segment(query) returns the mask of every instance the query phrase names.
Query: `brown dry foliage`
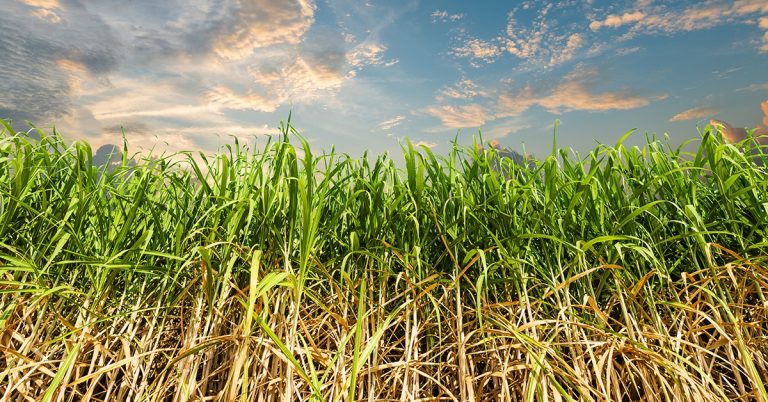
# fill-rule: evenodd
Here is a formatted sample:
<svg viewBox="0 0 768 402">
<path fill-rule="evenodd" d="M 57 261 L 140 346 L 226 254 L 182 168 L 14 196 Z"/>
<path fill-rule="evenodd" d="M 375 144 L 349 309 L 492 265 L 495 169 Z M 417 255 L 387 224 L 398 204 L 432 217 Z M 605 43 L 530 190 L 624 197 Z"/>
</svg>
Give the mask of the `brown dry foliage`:
<svg viewBox="0 0 768 402">
<path fill-rule="evenodd" d="M 295 306 L 290 289 L 277 287 L 254 305 L 254 311 L 292 351 L 306 378 L 291 364 L 279 346 L 257 325 L 243 329 L 245 290 L 233 283 L 229 297 L 208 314 L 202 291 L 168 308 L 141 296 L 121 309 L 81 295 L 27 295 L 5 285 L 1 305 L 15 304 L 0 333 L 0 398 L 5 401 L 39 401 L 72 353 L 77 353 L 50 400 L 59 401 L 238 401 L 312 400 L 311 380 L 316 383 L 315 400 L 347 400 L 354 355 L 354 330 L 360 327 L 361 348 L 374 341 L 373 352 L 360 364 L 354 400 L 451 400 L 510 401 L 514 400 L 681 401 L 760 400 L 765 391 L 761 383 L 768 375 L 768 271 L 758 263 L 738 261 L 687 275 L 660 287 L 653 273 L 634 283 L 615 283 L 611 298 L 574 300 L 568 289 L 597 271 L 622 267 L 600 266 L 550 289 L 530 278 L 519 297 L 500 302 L 478 304 L 476 291 L 465 281 L 453 282 L 436 274 L 416 284 L 404 273 L 390 279 L 395 286 L 365 287 L 364 317 L 357 317 L 360 282 L 336 282 L 331 293 L 312 295 L 316 302 Z M 299 307 L 297 323 L 289 319 Z M 481 312 L 468 306 L 481 305 Z M 63 317 L 77 317 L 75 323 Z"/>
</svg>

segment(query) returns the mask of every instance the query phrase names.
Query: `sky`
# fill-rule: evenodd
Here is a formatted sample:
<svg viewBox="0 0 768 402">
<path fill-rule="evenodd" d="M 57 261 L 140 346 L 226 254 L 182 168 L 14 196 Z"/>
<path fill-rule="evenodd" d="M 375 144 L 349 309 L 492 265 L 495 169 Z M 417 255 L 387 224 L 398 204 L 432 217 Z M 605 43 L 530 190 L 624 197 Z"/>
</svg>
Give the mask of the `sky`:
<svg viewBox="0 0 768 402">
<path fill-rule="evenodd" d="M 439 152 L 446 152 L 454 139 L 470 145 L 474 134 L 535 156 L 549 153 L 557 124 L 557 144 L 584 153 L 599 143 L 613 143 L 631 128 L 639 132 L 629 141 L 642 142 L 644 133 L 667 135 L 674 144 L 693 137 L 713 118 L 741 128 L 768 125 L 760 103 L 768 99 L 768 0 L 706 1 L 547 1 L 313 0 L 4 0 L 0 21 L 0 118 L 12 119 L 17 129 L 25 128 L 27 120 L 47 130 L 54 126 L 69 140 L 87 140 L 94 146 L 122 142 L 122 129 L 131 148 L 215 151 L 233 139 L 260 144 L 292 113 L 292 123 L 317 151 L 331 149 L 357 156 L 365 151 L 398 153 L 405 138 Z"/>
</svg>

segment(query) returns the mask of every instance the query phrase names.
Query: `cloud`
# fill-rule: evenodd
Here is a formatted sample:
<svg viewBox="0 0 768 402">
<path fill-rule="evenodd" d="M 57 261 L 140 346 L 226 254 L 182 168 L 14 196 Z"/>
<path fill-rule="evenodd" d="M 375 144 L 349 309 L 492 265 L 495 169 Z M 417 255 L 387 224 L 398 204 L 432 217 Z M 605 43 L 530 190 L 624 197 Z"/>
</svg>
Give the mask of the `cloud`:
<svg viewBox="0 0 768 402">
<path fill-rule="evenodd" d="M 379 127 L 383 130 L 390 130 L 400 124 L 406 119 L 405 116 L 399 115 L 378 124 Z"/>
<path fill-rule="evenodd" d="M 761 103 L 761 109 L 763 113 L 763 118 L 762 123 L 764 128 L 768 129 L 768 100 L 767 100 Z"/>
<path fill-rule="evenodd" d="M 538 105 L 555 114 L 577 110 L 582 111 L 599 112 L 611 110 L 624 110 L 633 109 L 645 106 L 655 100 L 665 99 L 667 95 L 643 96 L 636 94 L 629 90 L 613 91 L 595 91 L 594 87 L 600 82 L 597 70 L 581 68 L 566 75 L 562 81 L 549 91 L 538 89 L 528 85 L 513 94 L 501 94 L 498 102 L 499 116 L 513 116 L 521 113 L 534 105 Z"/>
<path fill-rule="evenodd" d="M 192 133 L 196 127 L 204 134 L 225 128 L 245 132 L 253 121 L 264 117 L 237 111 L 273 112 L 282 106 L 333 101 L 340 88 L 354 79 L 360 70 L 374 65 L 391 66 L 398 60 L 385 58 L 387 47 L 370 36 L 358 44 L 353 36 L 335 27 L 315 25 L 315 2 L 311 0 L 169 0 L 165 1 L 135 0 L 128 4 L 120 0 L 105 0 L 82 5 L 79 0 L 12 0 L 0 14 L 0 51 L 4 55 L 0 60 L 0 114 L 19 123 L 27 118 L 41 125 L 55 122 L 76 137 L 82 133 L 98 133 L 104 127 L 140 122 L 158 128 L 152 135 L 175 137 L 174 132 Z"/>
<path fill-rule="evenodd" d="M 452 22 L 456 22 L 464 18 L 464 13 L 450 14 L 445 10 L 435 10 L 431 15 L 431 19 L 433 23 L 438 22 L 446 22 L 450 21 Z"/>
<path fill-rule="evenodd" d="M 633 38 L 639 35 L 660 34 L 669 34 L 707 29 L 720 25 L 737 23 L 750 24 L 755 24 L 753 17 L 756 13 L 759 18 L 757 24 L 760 29 L 768 30 L 768 23 L 764 14 L 768 14 L 768 0 L 738 0 L 732 3 L 711 1 L 697 2 L 691 6 L 671 9 L 664 5 L 653 5 L 649 2 L 643 5 L 638 4 L 634 8 L 619 14 L 611 14 L 601 19 L 593 19 L 588 26 L 593 32 L 606 28 L 617 29 L 628 25 L 628 31 L 618 40 L 625 40 Z M 760 52 L 768 52 L 768 33 L 764 33 L 763 42 L 760 48 Z"/>
<path fill-rule="evenodd" d="M 531 59 L 540 55 L 544 48 L 543 43 L 548 35 L 549 28 L 547 23 L 541 19 L 541 14 L 533 23 L 533 28 L 528 29 L 520 27 L 517 21 L 514 17 L 514 12 L 509 13 L 506 31 L 507 36 L 506 49 L 510 54 L 522 59 Z"/>
<path fill-rule="evenodd" d="M 455 84 L 450 86 L 444 87 L 440 90 L 437 96 L 437 100 L 441 101 L 447 98 L 454 99 L 468 100 L 480 96 L 485 96 L 486 94 L 475 82 L 467 78 L 463 78 Z"/>
<path fill-rule="evenodd" d="M 482 62 L 489 64 L 493 63 L 502 52 L 502 48 L 492 42 L 488 42 L 477 38 L 466 39 L 461 46 L 455 47 L 450 52 L 455 56 L 462 58 L 470 58 L 470 64 L 474 67 L 480 67 Z"/>
<path fill-rule="evenodd" d="M 284 96 L 280 98 L 273 98 L 262 95 L 254 91 L 250 90 L 245 93 L 238 93 L 229 88 L 222 86 L 216 86 L 206 93 L 207 99 L 211 104 L 220 106 L 226 108 L 238 110 L 250 110 L 264 112 L 274 112 L 280 104 L 285 98 Z"/>
<path fill-rule="evenodd" d="M 349 76 L 335 58 L 344 56 L 328 54 L 325 58 L 317 59 L 296 54 L 293 63 L 288 64 L 283 60 L 279 60 L 274 63 L 257 64 L 249 68 L 250 78 L 257 85 L 241 92 L 223 85 L 212 88 L 207 94 L 207 99 L 212 103 L 226 108 L 267 112 L 274 112 L 278 106 L 289 103 L 309 103 L 338 90 Z"/>
<path fill-rule="evenodd" d="M 768 17 L 763 17 L 759 19 L 759 23 L 758 24 L 759 28 L 766 30 L 768 30 Z"/>
<path fill-rule="evenodd" d="M 596 20 L 591 22 L 589 26 L 592 31 L 596 31 L 604 27 L 615 28 L 642 20 L 645 16 L 644 12 L 636 11 L 628 12 L 621 15 L 609 15 L 603 20 Z"/>
<path fill-rule="evenodd" d="M 469 104 L 460 106 L 448 105 L 427 107 L 423 112 L 438 118 L 445 127 L 454 129 L 465 128 L 476 128 L 484 125 L 489 120 L 493 118 L 484 107 L 478 104 Z"/>
<path fill-rule="evenodd" d="M 551 4 L 538 10 L 537 14 L 531 21 L 528 27 L 522 26 L 516 17 L 518 10 L 514 8 L 508 15 L 507 23 L 504 40 L 506 51 L 529 64 L 538 67 L 551 68 L 571 60 L 577 56 L 579 50 L 587 44 L 586 35 L 581 32 L 559 29 L 557 25 L 552 24 L 553 19 L 549 15 L 552 9 Z"/>
<path fill-rule="evenodd" d="M 557 65 L 563 63 L 572 59 L 575 55 L 577 50 L 582 46 L 584 42 L 582 34 L 576 33 L 569 36 L 568 40 L 565 47 L 558 52 L 553 54 L 550 60 L 549 65 Z"/>
<path fill-rule="evenodd" d="M 45 124 L 68 113 L 72 106 L 72 94 L 79 82 L 73 79 L 73 70 L 78 69 L 78 73 L 98 75 L 117 69 L 117 57 L 114 47 L 114 39 L 109 29 L 101 20 L 90 15 L 84 9 L 58 10 L 56 2 L 38 2 L 18 3 L 13 1 L 4 5 L 3 13 L 0 13 L 0 26 L 3 32 L 0 36 L 0 76 L 4 77 L 0 81 L 0 105 L 5 117 L 18 122 L 23 119 L 30 119 L 40 124 Z M 27 17 L 44 6 L 56 11 L 58 17 L 66 21 L 78 21 L 78 24 L 42 24 L 36 19 Z"/>
<path fill-rule="evenodd" d="M 240 59 L 251 55 L 255 49 L 281 44 L 298 44 L 303 36 L 314 22 L 315 4 L 310 0 L 283 1 L 265 0 L 236 0 L 232 6 L 234 10 L 232 20 L 220 26 L 213 43 L 213 48 L 216 54 L 227 59 Z"/>
<path fill-rule="evenodd" d="M 36 17 L 47 22 L 55 24 L 63 21 L 59 15 L 61 8 L 60 4 L 58 0 L 21 0 L 21 2 L 33 8 L 32 14 Z"/>
<path fill-rule="evenodd" d="M 431 149 L 437 147 L 438 145 L 437 143 L 429 141 L 421 140 L 420 140 L 413 144 L 415 148 L 416 147 L 422 147 L 420 146 L 426 147 Z"/>
<path fill-rule="evenodd" d="M 624 56 L 638 52 L 640 49 L 639 45 L 634 47 L 626 47 L 617 49 L 616 52 L 619 56 Z"/>
<path fill-rule="evenodd" d="M 731 143 L 737 143 L 747 138 L 747 129 L 739 127 L 734 127 L 727 123 L 719 120 L 713 119 L 709 121 L 711 125 L 719 129 L 725 140 Z M 762 125 L 756 127 L 752 133 L 756 138 L 758 142 L 764 145 L 768 145 L 768 100 L 762 102 L 760 106 L 763 114 Z"/>
<path fill-rule="evenodd" d="M 536 105 L 554 114 L 573 111 L 602 112 L 612 110 L 628 110 L 643 107 L 654 101 L 668 98 L 666 94 L 644 96 L 628 89 L 616 90 L 598 90 L 598 85 L 602 82 L 596 68 L 576 68 L 555 85 L 528 83 L 516 90 L 491 93 L 482 92 L 483 98 L 494 98 L 491 103 L 472 103 L 461 105 L 434 105 L 422 110 L 426 114 L 439 118 L 444 128 L 454 129 L 470 127 L 474 128 L 506 119 L 515 118 Z M 489 128 L 502 136 L 530 126 L 514 119 L 511 124 Z M 436 99 L 439 103 L 446 100 L 445 92 L 450 92 L 443 89 Z M 459 100 L 470 99 L 457 96 L 450 99 Z"/>
<path fill-rule="evenodd" d="M 760 48 L 760 52 L 763 53 L 768 53 L 768 32 L 765 32 L 763 35 L 763 39 L 762 37 L 763 42 L 762 46 Z"/>
<path fill-rule="evenodd" d="M 750 91 L 754 92 L 761 91 L 768 91 L 768 82 L 764 82 L 766 83 L 752 84 L 747 87 L 745 87 L 737 89 L 737 91 Z"/>
<path fill-rule="evenodd" d="M 346 56 L 347 62 L 354 68 L 360 68 L 372 65 L 384 65 L 388 67 L 398 62 L 396 60 L 384 61 L 383 56 L 387 49 L 387 47 L 379 43 L 371 42 L 364 42 L 354 47 Z"/>
<path fill-rule="evenodd" d="M 675 115 L 668 121 L 672 122 L 694 120 L 710 117 L 718 112 L 718 110 L 712 107 L 698 107 L 686 110 Z"/>
</svg>

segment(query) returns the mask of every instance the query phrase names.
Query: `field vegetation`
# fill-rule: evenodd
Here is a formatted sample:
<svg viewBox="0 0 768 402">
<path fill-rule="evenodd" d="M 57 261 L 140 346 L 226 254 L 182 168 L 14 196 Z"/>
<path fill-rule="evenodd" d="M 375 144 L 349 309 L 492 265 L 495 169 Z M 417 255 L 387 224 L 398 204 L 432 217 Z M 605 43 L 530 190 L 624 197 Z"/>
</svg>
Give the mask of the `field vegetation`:
<svg viewBox="0 0 768 402">
<path fill-rule="evenodd" d="M 269 144 L 251 149 L 234 141 L 213 157 L 190 153 L 133 157 L 124 149 L 114 166 L 94 166 L 89 143 L 66 143 L 58 133 L 16 133 L 7 123 L 0 138 L 0 401 L 347 401 L 404 400 L 441 401 L 669 401 L 768 401 L 768 197 L 767 152 L 753 139 L 730 145 L 709 128 L 685 146 L 671 147 L 668 139 L 649 137 L 641 147 L 624 145 L 625 135 L 615 145 L 599 145 L 585 156 L 556 148 L 547 156 L 521 164 L 499 156 L 496 148 L 455 145 L 445 156 L 404 143 L 402 167 L 387 156 L 353 158 L 330 151 L 317 156 L 288 123 Z"/>
</svg>

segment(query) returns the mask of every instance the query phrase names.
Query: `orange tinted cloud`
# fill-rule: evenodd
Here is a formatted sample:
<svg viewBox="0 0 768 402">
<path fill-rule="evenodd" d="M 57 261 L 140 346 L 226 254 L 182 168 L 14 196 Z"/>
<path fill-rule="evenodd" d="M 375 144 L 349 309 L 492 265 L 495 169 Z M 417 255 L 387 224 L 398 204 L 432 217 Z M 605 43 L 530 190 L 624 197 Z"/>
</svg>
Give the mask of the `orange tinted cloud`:
<svg viewBox="0 0 768 402">
<path fill-rule="evenodd" d="M 569 36 L 565 48 L 562 49 L 554 54 L 553 55 L 550 60 L 550 65 L 553 66 L 567 61 L 572 59 L 575 55 L 577 50 L 582 47 L 584 42 L 583 35 L 577 33 Z"/>
<path fill-rule="evenodd" d="M 462 46 L 452 49 L 453 54 L 458 57 L 470 58 L 472 66 L 479 67 L 479 61 L 487 63 L 493 63 L 497 57 L 501 54 L 502 50 L 500 47 L 493 43 L 474 38 L 466 41 Z"/>
<path fill-rule="evenodd" d="M 717 113 L 717 109 L 710 107 L 698 107 L 686 110 L 675 115 L 670 119 L 671 122 L 691 120 L 700 119 L 704 118 L 709 117 Z"/>
<path fill-rule="evenodd" d="M 725 140 L 731 143 L 737 143 L 747 138 L 747 129 L 739 127 L 734 127 L 728 123 L 714 119 L 710 121 L 711 125 L 719 129 Z M 760 144 L 768 144 L 768 100 L 761 103 L 761 107 L 764 117 L 763 115 L 762 125 L 757 127 L 753 132 L 753 135 Z"/>
<path fill-rule="evenodd" d="M 486 96 L 485 91 L 479 88 L 479 86 L 473 81 L 464 77 L 454 85 L 442 88 L 437 96 L 437 100 L 441 101 L 446 98 L 467 100 L 479 96 Z"/>
<path fill-rule="evenodd" d="M 456 129 L 461 128 L 476 128 L 482 126 L 493 117 L 488 113 L 484 107 L 478 104 L 470 104 L 468 105 L 456 106 L 452 105 L 434 106 L 429 107 L 424 110 L 427 114 L 434 116 L 440 119 L 442 123 L 445 127 Z"/>
<path fill-rule="evenodd" d="M 234 22 L 221 30 L 214 43 L 214 51 L 221 57 L 232 60 L 242 59 L 252 54 L 255 49 L 280 44 L 298 44 L 303 36 L 314 22 L 315 4 L 310 0 L 284 0 L 280 1 L 266 0 L 237 0 L 236 5 L 236 17 Z"/>
<path fill-rule="evenodd" d="M 603 27 L 614 28 L 621 27 L 621 26 L 642 20 L 645 16 L 644 12 L 636 11 L 628 12 L 621 15 L 608 15 L 604 20 L 600 20 L 592 21 L 589 26 L 591 30 L 596 31 Z"/>
<path fill-rule="evenodd" d="M 593 69 L 579 69 L 569 74 L 557 85 L 547 93 L 536 92 L 530 85 L 515 94 L 504 94 L 499 97 L 499 115 L 504 116 L 516 115 L 535 105 L 542 106 L 552 113 L 577 110 L 588 111 L 626 110 L 642 107 L 654 100 L 665 99 L 666 95 L 645 97 L 634 94 L 628 90 L 616 91 L 595 91 L 591 88 L 598 82 L 598 72 Z"/>
<path fill-rule="evenodd" d="M 387 50 L 387 47 L 379 43 L 373 42 L 364 42 L 354 47 L 346 56 L 347 61 L 353 68 L 360 68 L 365 66 L 385 64 L 383 57 L 384 52 Z"/>
<path fill-rule="evenodd" d="M 548 15 L 552 7 L 548 5 L 539 11 L 528 28 L 518 23 L 513 10 L 508 16 L 505 39 L 503 37 L 503 43 L 507 52 L 531 64 L 548 68 L 554 67 L 575 58 L 579 50 L 586 44 L 585 35 L 580 32 L 560 32 L 552 25 L 552 18 Z"/>
<path fill-rule="evenodd" d="M 602 28 L 617 28 L 627 25 L 631 26 L 628 32 L 620 39 L 627 40 L 640 34 L 671 33 L 683 31 L 695 31 L 710 28 L 722 24 L 733 23 L 738 17 L 742 22 L 752 24 L 755 20 L 747 17 L 753 16 L 759 19 L 757 24 L 761 29 L 768 30 L 768 20 L 765 14 L 768 14 L 768 0 L 739 0 L 732 3 L 724 2 L 702 1 L 683 9 L 672 9 L 662 6 L 655 6 L 648 2 L 644 4 L 638 4 L 632 9 L 620 14 L 612 14 L 602 19 L 593 20 L 589 26 L 592 31 L 596 31 Z M 760 52 L 768 52 L 768 33 L 765 34 Z"/>
<path fill-rule="evenodd" d="M 56 12 L 60 10 L 61 6 L 58 0 L 21 0 L 22 3 L 34 8 L 32 12 L 33 15 L 38 18 L 53 23 L 57 23 L 61 22 L 61 18 Z"/>
<path fill-rule="evenodd" d="M 764 116 L 763 120 L 762 122 L 764 127 L 768 128 L 768 100 L 765 101 L 761 103 L 761 108 L 763 112 Z"/>
<path fill-rule="evenodd" d="M 275 65 L 259 65 L 253 66 L 250 72 L 251 79 L 257 86 L 244 93 L 222 86 L 215 87 L 208 92 L 208 101 L 215 105 L 230 109 L 274 112 L 280 105 L 292 102 L 304 103 L 319 99 L 324 95 L 337 89 L 354 74 L 343 69 L 328 60 L 317 60 L 303 56 L 294 55 L 295 59 L 291 62 L 278 60 Z"/>
</svg>

